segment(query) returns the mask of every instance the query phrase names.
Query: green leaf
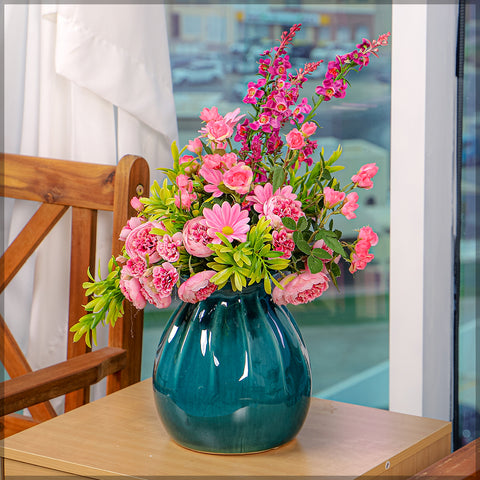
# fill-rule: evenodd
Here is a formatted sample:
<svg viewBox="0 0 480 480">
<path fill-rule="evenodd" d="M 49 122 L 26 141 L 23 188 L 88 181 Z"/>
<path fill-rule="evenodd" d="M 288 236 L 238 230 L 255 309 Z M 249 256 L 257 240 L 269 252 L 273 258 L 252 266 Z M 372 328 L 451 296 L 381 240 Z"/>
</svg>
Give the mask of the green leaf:
<svg viewBox="0 0 480 480">
<path fill-rule="evenodd" d="M 285 180 L 285 172 L 282 167 L 278 166 L 275 166 L 273 170 L 273 178 L 272 182 L 273 192 L 276 192 L 283 184 Z"/>
<path fill-rule="evenodd" d="M 272 289 L 271 288 L 271 283 L 269 278 L 267 277 L 269 276 L 265 276 L 264 279 L 264 287 L 265 291 L 267 294 L 271 294 Z"/>
<path fill-rule="evenodd" d="M 327 251 L 321 248 L 316 248 L 312 250 L 312 255 L 319 259 L 331 259 L 332 257 Z"/>
<path fill-rule="evenodd" d="M 282 222 L 285 227 L 290 230 L 296 230 L 297 226 L 296 227 L 296 223 L 292 218 L 288 217 L 284 217 L 283 219 L 282 217 Z"/>
<path fill-rule="evenodd" d="M 324 240 L 326 246 L 330 248 L 335 252 L 341 255 L 343 256 L 341 257 L 347 258 L 347 256 L 346 252 L 341 244 L 337 238 L 331 237 L 326 237 Z"/>
<path fill-rule="evenodd" d="M 332 274 L 336 277 L 338 277 L 341 275 L 341 271 L 340 268 L 337 263 L 333 262 L 331 262 L 331 270 Z"/>
<path fill-rule="evenodd" d="M 312 250 L 309 244 L 302 238 L 297 242 L 295 242 L 297 247 L 304 253 L 308 255 L 310 254 Z"/>
<path fill-rule="evenodd" d="M 303 231 L 307 228 L 308 224 L 306 217 L 302 216 L 301 216 L 298 221 L 296 227 L 297 230 L 299 231 Z"/>
<path fill-rule="evenodd" d="M 313 256 L 309 256 L 307 259 L 307 264 L 312 274 L 318 273 L 322 271 L 323 267 L 323 262 L 319 259 Z"/>
<path fill-rule="evenodd" d="M 327 166 L 329 166 L 336 162 L 340 157 L 342 153 L 342 148 L 340 144 L 337 149 L 337 150 L 334 151 L 326 163 Z"/>
</svg>

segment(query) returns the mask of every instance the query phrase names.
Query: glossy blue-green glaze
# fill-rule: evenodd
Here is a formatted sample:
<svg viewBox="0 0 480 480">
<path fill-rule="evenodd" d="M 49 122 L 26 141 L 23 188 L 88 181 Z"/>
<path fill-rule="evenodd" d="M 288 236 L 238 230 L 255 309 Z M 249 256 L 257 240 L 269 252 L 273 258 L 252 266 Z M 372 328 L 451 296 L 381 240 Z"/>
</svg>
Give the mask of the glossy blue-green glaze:
<svg viewBox="0 0 480 480">
<path fill-rule="evenodd" d="M 303 424 L 310 404 L 311 386 L 311 374 L 308 354 L 297 326 L 287 308 L 275 305 L 260 283 L 234 293 L 228 285 L 197 304 L 182 304 L 172 316 L 160 340 L 154 365 L 153 382 L 156 407 L 167 431 L 177 443 L 193 450 L 216 453 L 248 453 L 262 451 L 277 447 L 293 439 Z"/>
</svg>

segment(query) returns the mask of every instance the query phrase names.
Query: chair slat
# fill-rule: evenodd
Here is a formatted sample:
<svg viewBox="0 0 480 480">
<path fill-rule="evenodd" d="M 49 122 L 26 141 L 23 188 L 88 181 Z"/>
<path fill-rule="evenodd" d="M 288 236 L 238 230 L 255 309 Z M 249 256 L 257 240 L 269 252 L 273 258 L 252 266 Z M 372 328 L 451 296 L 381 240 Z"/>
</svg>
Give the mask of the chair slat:
<svg viewBox="0 0 480 480">
<path fill-rule="evenodd" d="M 67 210 L 68 206 L 49 204 L 42 204 L 8 248 L 0 259 L 0 269 L 3 273 L 3 278 L 0 279 L 0 293 L 1 293 L 46 236 Z"/>
<path fill-rule="evenodd" d="M 51 159 L 42 158 L 40 163 L 38 157 L 32 157 L 9 154 L 4 154 L 0 161 L 0 168 L 4 175 L 3 183 L 0 187 L 0 195 L 6 197 L 73 206 L 111 211 L 113 210 L 115 166 Z"/>
<path fill-rule="evenodd" d="M 35 420 L 24 416 L 19 414 L 10 414 L 0 418 L 0 439 L 4 438 L 19 432 L 37 425 L 41 422 Z"/>
<path fill-rule="evenodd" d="M 32 370 L 29 364 L 2 316 L 0 314 L 0 357 L 8 374 L 12 378 L 19 377 L 31 372 Z M 56 417 L 56 413 L 49 401 L 34 406 L 29 410 L 34 420 L 43 421 Z"/>
<path fill-rule="evenodd" d="M 88 301 L 84 293 L 83 282 L 89 281 L 87 273 L 88 268 L 93 275 L 95 271 L 96 235 L 97 229 L 97 211 L 88 209 L 72 207 L 72 237 L 71 245 L 69 305 L 68 334 L 67 359 L 86 353 L 90 350 L 84 341 L 78 342 L 73 341 L 74 333 L 69 330 L 85 312 L 83 307 Z M 69 393 L 65 398 L 65 412 L 69 411 L 88 402 L 90 395 L 90 388 L 86 387 L 81 390 Z"/>
<path fill-rule="evenodd" d="M 98 382 L 103 378 L 125 367 L 126 363 L 126 352 L 119 348 L 105 347 L 100 349 L 48 367 L 5 381 L 0 395 L 0 414 L 5 415 L 24 408 L 28 408 L 47 399 L 59 396 Z"/>
</svg>

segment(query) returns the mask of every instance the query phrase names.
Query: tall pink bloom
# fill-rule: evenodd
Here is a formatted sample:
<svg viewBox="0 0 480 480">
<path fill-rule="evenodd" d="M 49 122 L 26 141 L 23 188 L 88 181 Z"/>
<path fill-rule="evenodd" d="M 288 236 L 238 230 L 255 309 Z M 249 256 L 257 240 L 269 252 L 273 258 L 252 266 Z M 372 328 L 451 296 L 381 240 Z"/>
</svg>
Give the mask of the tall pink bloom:
<svg viewBox="0 0 480 480">
<path fill-rule="evenodd" d="M 373 187 L 373 183 L 372 179 L 376 174 L 378 172 L 378 168 L 375 163 L 369 163 L 371 164 L 366 164 L 362 166 L 357 174 L 351 177 L 352 182 L 356 184 L 361 188 L 370 189 Z"/>
<path fill-rule="evenodd" d="M 341 209 L 341 212 L 348 220 L 356 218 L 356 214 L 354 212 L 358 207 L 357 200 L 358 202 L 358 195 L 356 192 L 352 192 L 347 195 L 346 201 L 344 204 Z"/>
<path fill-rule="evenodd" d="M 242 195 L 249 192 L 251 183 L 253 178 L 253 173 L 250 167 L 241 161 L 240 163 L 234 166 L 226 172 L 224 173 L 223 180 L 224 185 L 234 191 Z"/>
<path fill-rule="evenodd" d="M 345 192 L 340 192 L 333 189 L 329 187 L 325 187 L 323 192 L 324 194 L 324 203 L 326 208 L 332 208 L 336 205 L 344 200 L 345 196 Z"/>
<path fill-rule="evenodd" d="M 217 272 L 210 270 L 205 270 L 194 275 L 184 282 L 178 289 L 178 295 L 181 300 L 185 302 L 194 303 L 205 300 L 207 298 L 217 289 L 217 286 L 209 281 Z"/>
<path fill-rule="evenodd" d="M 224 202 L 222 206 L 215 204 L 212 209 L 204 208 L 203 213 L 205 217 L 208 228 L 207 233 L 214 238 L 213 243 L 221 243 L 220 239 L 215 232 L 221 233 L 230 241 L 238 240 L 240 243 L 246 241 L 247 233 L 250 228 L 248 224 L 249 220 L 248 211 L 242 210 L 239 204 L 234 204 L 232 207 L 228 202 Z"/>
<path fill-rule="evenodd" d="M 192 219 L 186 222 L 183 229 L 183 243 L 186 250 L 189 254 L 197 257 L 204 258 L 209 256 L 213 253 L 211 249 L 206 246 L 209 244 L 214 242 L 214 238 L 208 234 L 205 217 L 200 216 Z"/>
</svg>

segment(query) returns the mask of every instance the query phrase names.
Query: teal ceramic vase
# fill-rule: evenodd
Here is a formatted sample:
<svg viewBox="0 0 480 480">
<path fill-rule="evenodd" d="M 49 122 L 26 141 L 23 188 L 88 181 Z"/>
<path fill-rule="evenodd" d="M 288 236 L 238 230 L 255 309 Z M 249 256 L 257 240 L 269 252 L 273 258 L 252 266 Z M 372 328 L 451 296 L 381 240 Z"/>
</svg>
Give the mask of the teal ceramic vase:
<svg viewBox="0 0 480 480">
<path fill-rule="evenodd" d="M 276 305 L 260 284 L 256 284 L 236 293 L 228 285 L 197 304 L 182 303 L 169 320 L 158 346 L 153 373 L 153 389 L 157 410 L 166 429 L 175 442 L 187 448 L 203 452 L 230 454 L 252 453 L 272 449 L 288 442 L 296 436 L 304 422 L 310 404 L 311 388 L 311 370 L 307 351 L 295 321 L 287 309 Z"/>
</svg>

